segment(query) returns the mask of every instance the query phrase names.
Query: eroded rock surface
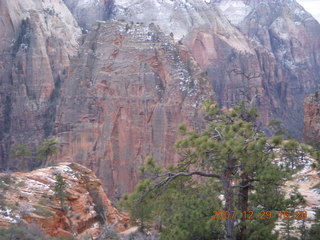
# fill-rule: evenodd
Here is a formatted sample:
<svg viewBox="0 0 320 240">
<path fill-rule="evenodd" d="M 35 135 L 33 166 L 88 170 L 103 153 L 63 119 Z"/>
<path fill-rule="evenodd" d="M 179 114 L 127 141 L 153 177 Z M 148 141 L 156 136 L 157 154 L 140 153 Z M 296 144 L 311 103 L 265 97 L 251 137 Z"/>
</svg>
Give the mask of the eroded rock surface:
<svg viewBox="0 0 320 240">
<path fill-rule="evenodd" d="M 132 190 L 138 179 L 138 167 L 142 165 L 147 156 L 153 156 L 160 164 L 165 165 L 172 163 L 179 158 L 174 150 L 174 144 L 178 137 L 177 128 L 179 123 L 185 122 L 195 129 L 201 128 L 202 118 L 198 112 L 199 104 L 206 98 L 211 98 L 213 94 L 210 85 L 193 59 L 184 49 L 174 44 L 172 39 L 166 36 L 154 25 L 147 26 L 115 21 L 96 23 L 92 30 L 84 39 L 78 56 L 71 69 L 71 76 L 63 90 L 55 125 L 54 135 L 63 145 L 60 157 L 83 164 L 93 169 L 102 180 L 109 195 L 117 198 L 122 193 Z"/>
<path fill-rule="evenodd" d="M 83 29 L 85 33 L 91 26 L 94 23 L 98 20 L 106 20 L 110 18 L 114 0 L 63 0 L 73 14 L 73 15 L 77 20 L 79 24 Z"/>
<path fill-rule="evenodd" d="M 0 80 L 0 168 L 17 168 L 18 161 L 9 157 L 10 147 L 20 143 L 27 143 L 34 148 L 46 137 L 54 137 L 62 142 L 61 158 L 81 163 L 94 170 L 102 181 L 111 197 L 119 197 L 121 193 L 131 190 L 138 179 L 137 170 L 147 155 L 152 155 L 162 165 L 176 161 L 173 145 L 178 136 L 176 130 L 178 123 L 185 122 L 195 128 L 201 128 L 201 117 L 198 112 L 199 102 L 203 99 L 214 95 L 221 106 L 231 107 L 239 102 L 246 95 L 250 95 L 260 112 L 260 122 L 265 126 L 273 119 L 281 120 L 291 135 L 299 137 L 302 131 L 303 101 L 305 95 L 317 89 L 319 82 L 320 25 L 293 0 L 288 1 L 226 0 L 217 1 L 187 0 L 180 1 L 162 0 L 141 0 L 137 1 L 109 0 L 52 1 L 47 0 L 7 1 L 0 2 L 1 23 L 4 29 L 0 34 L 1 43 Z M 101 21 L 94 24 L 89 33 L 79 39 L 81 30 L 74 18 L 84 29 L 88 29 L 97 20 L 111 20 L 105 23 Z M 262 75 L 249 81 L 243 75 L 235 74 L 234 69 L 247 73 Z"/>
<path fill-rule="evenodd" d="M 186 45 L 195 59 L 208 74 L 220 105 L 230 107 L 238 102 L 244 96 L 243 92 L 248 93 L 255 98 L 255 102 L 260 111 L 260 121 L 265 127 L 273 119 L 283 121 L 289 133 L 296 137 L 301 137 L 303 126 L 303 101 L 306 95 L 318 88 L 320 80 L 319 70 L 320 30 L 320 24 L 294 0 L 285 1 L 277 0 L 273 1 L 241 0 L 221 0 L 217 1 L 189 0 L 178 1 L 164 0 L 142 0 L 132 1 L 114 0 L 108 4 L 109 13 L 108 18 L 100 18 L 100 20 L 113 19 L 124 20 L 130 22 L 158 25 L 163 32 Z M 233 72 L 234 69 L 238 69 L 247 74 L 261 74 L 261 78 L 252 79 L 249 85 L 246 78 Z"/>
<path fill-rule="evenodd" d="M 216 46 L 218 57 L 213 59 L 213 64 L 208 67 L 209 75 L 213 82 L 214 89 L 221 104 L 231 105 L 241 97 L 241 92 L 245 91 L 256 97 L 256 104 L 260 110 L 261 122 L 266 126 L 271 119 L 281 120 L 289 133 L 293 136 L 297 137 L 301 136 L 303 125 L 303 103 L 305 96 L 316 89 L 320 82 L 319 60 L 320 40 L 320 24 L 294 0 L 286 1 L 226 0 L 220 1 L 212 1 L 212 5 L 220 9 L 222 13 L 230 22 L 235 27 L 245 36 L 254 54 L 244 53 L 236 49 L 239 43 L 226 46 L 221 41 L 217 42 L 216 37 L 213 45 Z M 243 76 L 235 76 L 232 72 L 233 67 L 247 73 L 262 74 L 261 78 L 251 79 L 250 88 Z M 226 34 L 226 38 L 233 44 L 235 38 L 230 34 Z"/>
<path fill-rule="evenodd" d="M 115 229 L 120 232 L 126 230 L 129 225 L 129 219 L 127 215 L 118 211 L 111 203 L 104 191 L 99 180 L 92 171 L 78 164 L 72 163 L 62 163 L 57 166 L 40 169 L 28 173 L 0 174 L 0 191 L 1 195 L 0 210 L 0 226 L 6 226 L 19 221 L 23 221 L 30 224 L 35 223 L 49 236 L 58 236 L 71 237 L 74 232 L 78 240 L 89 236 L 94 237 L 98 237 L 102 229 L 102 224 L 101 220 L 103 217 L 108 225 L 115 225 Z M 67 197 L 64 203 L 67 210 L 62 211 L 60 201 L 55 196 L 55 191 L 56 179 L 57 173 L 61 175 L 66 183 L 66 189 Z"/>
<path fill-rule="evenodd" d="M 77 23 L 68 9 L 61 1 L 39 0 L 19 0 L 15 1 L 3 0 L 0 4 L 1 27 L 0 36 L 0 157 L 0 169 L 17 168 L 17 162 L 9 161 L 9 150 L 12 145 L 28 143 L 34 147 L 40 143 L 42 139 L 50 134 L 52 122 L 55 116 L 55 106 L 62 83 L 67 76 L 70 63 L 70 57 L 75 54 L 78 45 L 77 40 L 81 33 Z"/>
</svg>

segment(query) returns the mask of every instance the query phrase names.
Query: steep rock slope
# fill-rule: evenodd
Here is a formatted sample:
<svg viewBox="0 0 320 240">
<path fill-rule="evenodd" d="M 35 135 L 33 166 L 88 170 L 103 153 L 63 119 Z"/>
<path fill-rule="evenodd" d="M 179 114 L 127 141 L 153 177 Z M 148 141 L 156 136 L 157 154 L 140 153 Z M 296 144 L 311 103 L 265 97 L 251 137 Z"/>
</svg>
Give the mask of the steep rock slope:
<svg viewBox="0 0 320 240">
<path fill-rule="evenodd" d="M 117 231 L 124 231 L 128 225 L 129 219 L 127 215 L 118 211 L 111 203 L 103 190 L 100 182 L 92 171 L 78 164 L 72 163 L 62 163 L 57 166 L 53 167 L 39 169 L 28 173 L 0 174 L 0 191 L 1 195 L 0 208 L 0 226 L 5 226 L 22 221 L 29 223 L 34 223 L 40 227 L 48 236 L 58 236 L 71 237 L 72 233 L 71 228 L 76 235 L 77 239 L 84 239 L 85 236 L 97 237 L 100 233 L 102 229 L 102 225 L 101 221 L 102 215 L 106 220 L 107 224 L 114 224 Z M 69 211 L 61 211 L 60 201 L 56 199 L 55 194 L 56 177 L 59 173 L 66 183 L 66 188 L 67 198 L 64 203 Z"/>
<path fill-rule="evenodd" d="M 297 137 L 301 136 L 303 124 L 303 100 L 306 95 L 316 89 L 320 81 L 319 70 L 320 26 L 311 15 L 304 10 L 295 0 L 285 1 L 228 0 L 214 1 L 208 4 L 203 1 L 159 1 L 155 0 L 133 1 L 128 1 L 115 0 L 112 17 L 118 19 L 123 19 L 147 23 L 154 22 L 168 34 L 172 32 L 176 41 L 182 38 L 182 42 L 187 45 L 198 63 L 207 71 L 220 104 L 230 106 L 238 102 L 243 96 L 243 91 L 255 98 L 255 102 L 260 110 L 260 121 L 265 127 L 273 118 L 283 121 L 289 133 Z M 247 74 L 251 73 L 257 75 L 262 74 L 260 78 L 253 79 L 249 84 L 244 76 L 234 74 L 233 69 L 238 69 Z M 156 13 L 144 11 L 144 5 L 151 9 L 156 9 Z"/>
<path fill-rule="evenodd" d="M 201 127 L 202 116 L 198 116 L 199 104 L 203 99 L 213 97 L 210 85 L 203 76 L 200 69 L 182 46 L 175 45 L 170 37 L 165 36 L 157 27 L 152 24 L 148 26 L 117 21 L 97 22 L 88 34 L 83 39 L 83 43 L 79 51 L 78 57 L 74 59 L 70 72 L 71 76 L 61 92 L 62 96 L 58 109 L 54 131 L 54 135 L 63 145 L 59 159 L 74 161 L 85 165 L 94 170 L 101 179 L 109 195 L 113 197 L 119 197 L 121 193 L 132 190 L 138 179 L 138 167 L 142 165 L 148 154 L 164 165 L 178 159 L 173 146 L 178 136 L 177 129 L 179 123 L 184 122 L 197 129 Z"/>
<path fill-rule="evenodd" d="M 0 36 L 0 104 L 0 169 L 16 167 L 14 162 L 7 162 L 10 146 L 21 143 L 29 143 L 34 146 L 39 144 L 44 136 L 50 134 L 52 121 L 55 114 L 55 105 L 61 83 L 67 75 L 70 60 L 70 56 L 74 55 L 78 44 L 76 39 L 80 36 L 80 28 L 66 6 L 59 1 L 41 0 L 14 1 L 4 0 L 0 2 L 0 23 L 1 27 Z"/>
<path fill-rule="evenodd" d="M 269 108 L 269 116 L 283 121 L 292 135 L 298 136 L 302 133 L 303 111 L 303 101 L 306 95 L 315 90 L 319 86 L 320 80 L 320 24 L 294 0 L 285 1 L 229 0 L 220 0 L 218 6 L 231 23 L 247 36 L 256 52 L 257 61 L 259 64 L 257 70 L 263 74 L 262 81 L 264 93 L 262 97 L 264 104 L 264 108 Z"/>
<path fill-rule="evenodd" d="M 90 28 L 91 25 L 97 20 L 105 20 L 109 19 L 113 5 L 113 0 L 63 0 L 73 14 L 74 16 L 77 20 L 79 24 L 83 29 L 83 31 L 85 31 Z"/>
<path fill-rule="evenodd" d="M 294 0 L 285 1 L 277 0 L 217 0 L 212 1 L 196 0 L 173 1 L 169 0 L 135 0 L 131 1 L 115 0 L 108 3 L 108 17 L 101 17 L 100 20 L 111 19 L 125 20 L 147 24 L 153 23 L 159 26 L 162 31 L 185 44 L 196 60 L 208 74 L 220 105 L 232 106 L 243 97 L 243 91 L 255 98 L 255 102 L 260 110 L 261 117 L 260 121 L 265 126 L 273 119 L 284 121 L 288 132 L 295 137 L 301 137 L 303 125 L 303 99 L 308 93 L 312 92 L 318 87 L 320 80 L 319 72 L 320 44 L 319 36 L 320 32 L 320 24 Z M 234 74 L 233 69 L 239 69 L 243 72 L 257 75 L 262 74 L 260 78 L 253 79 L 249 85 L 244 76 Z"/>
</svg>

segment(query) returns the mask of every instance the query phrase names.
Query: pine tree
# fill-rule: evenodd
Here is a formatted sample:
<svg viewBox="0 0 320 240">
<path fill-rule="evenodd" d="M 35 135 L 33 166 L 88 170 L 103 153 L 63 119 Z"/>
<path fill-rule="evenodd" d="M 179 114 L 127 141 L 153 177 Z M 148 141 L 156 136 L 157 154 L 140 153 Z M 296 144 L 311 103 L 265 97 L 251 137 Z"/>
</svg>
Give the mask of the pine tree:
<svg viewBox="0 0 320 240">
<path fill-rule="evenodd" d="M 21 164 L 23 168 L 26 168 L 27 166 L 25 159 L 32 157 L 32 153 L 28 146 L 29 145 L 23 144 L 19 144 L 17 145 L 11 149 L 10 154 L 11 152 L 10 157 L 13 158 L 19 159 L 22 163 Z"/>
<path fill-rule="evenodd" d="M 212 213 L 212 208 L 219 209 L 222 204 L 219 198 L 217 188 L 219 188 L 216 183 L 208 180 L 204 181 L 200 184 L 191 177 L 180 178 L 167 184 L 164 188 L 155 190 L 150 193 L 150 189 L 155 185 L 151 179 L 155 176 L 163 174 L 164 170 L 156 164 L 153 158 L 147 158 L 146 164 L 140 170 L 145 179 L 137 185 L 134 193 L 125 195 L 121 200 L 120 205 L 130 212 L 131 216 L 139 226 L 143 232 L 151 228 L 151 224 L 157 225 L 156 229 L 161 232 L 160 239 L 163 240 L 177 239 L 175 240 L 196 239 L 208 240 L 217 239 L 221 239 L 223 232 L 221 227 L 222 220 L 215 220 L 211 219 Z M 173 171 L 172 167 L 168 165 L 168 170 Z"/>
<path fill-rule="evenodd" d="M 67 196 L 66 185 L 66 183 L 64 179 L 61 174 L 57 174 L 56 177 L 56 182 L 54 188 L 54 196 L 60 201 L 60 205 L 62 210 L 65 211 L 66 207 L 65 206 L 65 200 Z"/>
<path fill-rule="evenodd" d="M 283 141 L 280 136 L 276 136 L 272 139 L 268 139 L 262 132 L 260 132 L 255 124 L 255 120 L 257 116 L 255 109 L 246 107 L 245 102 L 226 112 L 221 112 L 216 104 L 207 101 L 204 105 L 206 112 L 206 117 L 209 121 L 207 130 L 200 133 L 196 133 L 192 131 L 188 131 L 185 125 L 180 126 L 180 133 L 185 137 L 176 144 L 181 153 L 188 151 L 185 160 L 179 164 L 184 164 L 189 166 L 193 169 L 198 169 L 199 171 L 189 171 L 189 174 L 198 175 L 205 177 L 215 178 L 221 183 L 225 200 L 224 211 L 236 211 L 245 212 L 249 210 L 257 211 L 285 209 L 291 202 L 286 200 L 283 193 L 280 188 L 284 181 L 288 179 L 293 172 L 296 162 L 294 159 L 298 158 L 299 150 L 299 146 L 293 141 Z M 235 219 L 226 219 L 225 226 L 225 239 L 234 239 L 235 235 Z M 250 223 L 244 216 L 241 220 L 237 234 L 237 239 L 241 240 L 247 238 L 247 227 Z M 276 156 L 280 148 L 282 161 L 276 164 L 273 160 Z M 188 173 L 181 173 L 167 178 L 172 179 L 179 175 L 185 175 Z M 273 227 L 270 227 L 270 234 Z"/>
<path fill-rule="evenodd" d="M 184 182 L 179 191 L 191 187 L 188 200 L 192 200 L 192 194 L 198 191 L 202 194 L 201 187 L 205 180 L 189 185 L 187 179 L 191 180 L 192 175 L 208 179 L 221 188 L 216 193 L 224 196 L 224 206 L 213 210 L 236 211 L 242 213 L 252 210 L 258 216 L 261 211 L 272 211 L 272 217 L 265 219 L 249 219 L 243 213 L 239 224 L 238 219 L 230 218 L 224 219 L 224 239 L 228 240 L 261 239 L 277 239 L 278 233 L 273 231 L 278 216 L 276 211 L 284 211 L 301 203 L 303 199 L 299 193 L 292 194 L 288 199 L 282 189 L 284 182 L 289 179 L 295 171 L 303 150 L 308 148 L 298 144 L 293 140 L 284 140 L 279 134 L 270 139 L 259 130 L 255 123 L 257 115 L 256 111 L 244 102 L 230 110 L 222 112 L 214 102 L 204 102 L 203 107 L 206 113 L 205 117 L 208 121 L 207 129 L 199 133 L 189 130 L 185 124 L 180 124 L 179 131 L 183 138 L 176 143 L 176 148 L 181 156 L 181 160 L 176 167 L 172 167 L 163 172 L 149 174 L 149 178 L 144 181 L 145 185 L 143 192 L 151 192 L 151 198 L 143 198 L 142 208 L 152 202 L 157 202 L 162 198 L 155 193 L 159 192 L 168 192 L 179 180 Z M 171 222 L 163 232 L 171 230 L 168 226 L 175 226 L 179 224 Z M 159 211 L 165 207 L 158 204 Z M 151 220 L 152 209 L 148 212 Z M 185 239 L 191 239 L 184 233 Z M 172 220 L 173 215 L 167 217 Z"/>
<path fill-rule="evenodd" d="M 50 157 L 58 153 L 59 147 L 58 148 L 59 142 L 53 139 L 47 139 L 38 147 L 38 151 L 37 158 L 38 160 L 42 160 L 44 161 L 43 163 L 44 167 L 46 165 L 49 158 Z"/>
</svg>

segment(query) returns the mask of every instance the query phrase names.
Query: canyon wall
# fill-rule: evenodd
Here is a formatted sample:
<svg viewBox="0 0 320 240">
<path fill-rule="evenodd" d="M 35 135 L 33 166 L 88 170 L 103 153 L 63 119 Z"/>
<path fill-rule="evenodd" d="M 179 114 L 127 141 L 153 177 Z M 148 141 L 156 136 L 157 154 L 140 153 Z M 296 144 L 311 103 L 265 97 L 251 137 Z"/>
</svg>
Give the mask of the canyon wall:
<svg viewBox="0 0 320 240">
<path fill-rule="evenodd" d="M 40 0 L 18 1 L 3 0 L 0 4 L 1 24 L 0 41 L 0 52 L 1 56 L 0 67 L 0 169 L 17 169 L 18 162 L 10 161 L 9 150 L 12 145 L 28 143 L 34 148 L 41 143 L 42 139 L 50 135 L 52 123 L 55 116 L 55 106 L 62 83 L 67 76 L 70 63 L 70 57 L 75 54 L 78 46 L 77 40 L 81 33 L 77 23 L 65 5 L 59 1 Z"/>
<path fill-rule="evenodd" d="M 207 74 L 214 90 L 220 105 L 231 107 L 244 97 L 244 92 L 253 98 L 260 112 L 260 123 L 266 127 L 271 120 L 275 119 L 283 122 L 289 135 L 300 138 L 302 134 L 303 124 L 303 101 L 306 95 L 318 88 L 320 80 L 319 62 L 320 38 L 320 24 L 294 0 L 285 1 L 251 0 L 221 0 L 217 1 L 189 0 L 181 1 L 159 0 L 135 0 L 131 1 L 113 0 L 108 3 L 104 2 L 104 8 L 108 8 L 108 17 L 100 16 L 99 20 L 115 19 L 130 22 L 158 25 L 163 32 L 172 36 L 175 41 L 185 44 L 193 56 Z M 261 77 L 253 79 L 249 83 L 244 75 L 235 74 L 235 69 L 244 73 Z M 73 9 L 74 13 L 78 10 Z"/>
<path fill-rule="evenodd" d="M 119 198 L 123 192 L 131 191 L 139 178 L 137 170 L 147 156 L 153 156 L 162 166 L 179 160 L 174 150 L 174 143 L 179 137 L 176 130 L 179 122 L 185 122 L 198 131 L 204 126 L 199 105 L 203 99 L 214 98 L 222 106 L 231 107 L 246 97 L 251 98 L 253 105 L 259 108 L 261 125 L 268 134 L 267 126 L 270 120 L 281 120 L 289 134 L 295 137 L 301 137 L 303 125 L 303 100 L 306 95 L 318 89 L 320 80 L 320 24 L 294 0 L 286 1 L 226 0 L 206 2 L 201 0 L 172 1 L 168 0 L 141 0 L 137 1 L 109 0 L 69 0 L 59 1 L 41 0 L 13 1 L 5 0 L 0 3 L 1 24 L 0 43 L 1 58 L 0 67 L 0 168 L 17 170 L 19 160 L 10 158 L 10 147 L 19 144 L 29 144 L 34 150 L 46 138 L 51 137 L 61 141 L 61 151 L 50 162 L 71 161 L 83 164 L 95 171 L 111 198 Z M 28 167 L 32 168 L 40 164 L 30 160 Z"/>
<path fill-rule="evenodd" d="M 137 171 L 138 167 L 142 165 L 147 156 L 152 156 L 164 166 L 179 159 L 174 150 L 174 144 L 178 137 L 177 128 L 179 123 L 185 122 L 195 129 L 201 128 L 202 118 L 198 111 L 199 105 L 204 99 L 211 98 L 213 94 L 207 79 L 201 76 L 201 70 L 184 49 L 174 44 L 173 40 L 165 35 L 154 25 L 133 24 L 116 21 L 95 23 L 91 31 L 84 38 L 77 57 L 73 61 L 70 71 L 70 78 L 61 92 L 61 97 L 53 134 L 62 144 L 62 150 L 57 159 L 77 162 L 88 166 L 95 171 L 102 180 L 110 196 L 119 197 L 121 193 L 132 190 L 139 177 Z"/>
</svg>

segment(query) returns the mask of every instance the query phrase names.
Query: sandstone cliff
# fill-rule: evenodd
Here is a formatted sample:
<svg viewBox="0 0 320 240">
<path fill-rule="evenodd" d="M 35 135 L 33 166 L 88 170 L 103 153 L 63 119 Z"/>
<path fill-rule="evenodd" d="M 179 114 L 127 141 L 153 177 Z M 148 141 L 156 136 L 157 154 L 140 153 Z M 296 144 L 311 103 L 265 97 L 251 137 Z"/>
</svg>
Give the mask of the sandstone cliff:
<svg viewBox="0 0 320 240">
<path fill-rule="evenodd" d="M 106 223 L 110 225 L 115 225 L 116 231 L 124 231 L 128 226 L 128 216 L 120 212 L 113 206 L 103 190 L 100 182 L 92 171 L 78 164 L 72 163 L 63 163 L 53 167 L 39 169 L 28 173 L 0 174 L 0 192 L 1 196 L 0 209 L 0 226 L 4 226 L 21 221 L 23 221 L 29 224 L 33 223 L 39 226 L 48 236 L 61 236 L 68 237 L 72 236 L 73 231 L 76 235 L 76 239 L 89 239 L 99 236 L 103 225 L 101 221 L 102 216 L 106 219 Z M 56 177 L 59 173 L 66 182 L 67 199 L 64 203 L 68 210 L 64 211 L 61 210 L 60 201 L 56 199 L 55 194 Z"/>
<path fill-rule="evenodd" d="M 258 64 L 254 71 L 263 73 L 261 80 L 262 91 L 259 98 L 259 103 L 263 118 L 270 120 L 275 119 L 282 120 L 288 132 L 293 136 L 297 136 L 301 135 L 303 127 L 303 103 L 304 99 L 309 93 L 313 92 L 318 88 L 320 81 L 320 27 L 319 23 L 294 0 L 284 1 L 252 0 L 223 0 L 218 5 L 223 13 L 230 21 L 235 26 L 248 37 L 255 52 L 254 61 Z M 242 69 L 247 68 L 244 65 Z"/>
<path fill-rule="evenodd" d="M 198 115 L 199 104 L 203 99 L 212 97 L 212 92 L 200 69 L 184 49 L 175 44 L 171 38 L 166 36 L 154 25 L 133 24 L 116 21 L 96 23 L 87 36 L 83 40 L 78 57 L 74 59 L 70 72 L 70 78 L 61 92 L 62 97 L 58 109 L 53 136 L 63 144 L 59 159 L 65 159 L 83 164 L 93 169 L 102 180 L 109 195 L 117 198 L 122 193 L 132 190 L 138 179 L 137 168 L 142 165 L 147 155 L 152 156 L 163 165 L 170 163 L 178 159 L 173 146 L 178 137 L 177 128 L 179 123 L 184 122 L 197 129 L 201 127 L 202 117 Z"/>
<path fill-rule="evenodd" d="M 70 63 L 70 57 L 75 54 L 78 45 L 77 40 L 80 35 L 80 30 L 77 23 L 68 9 L 61 1 L 39 0 L 19 0 L 15 1 L 3 0 L 0 4 L 1 21 L 0 42 L 0 84 L 0 168 L 16 168 L 16 163 L 12 161 L 8 162 L 10 146 L 21 143 L 28 143 L 34 147 L 40 143 L 44 137 L 51 133 L 52 120 L 55 116 L 55 106 L 62 81 L 67 77 Z"/>
<path fill-rule="evenodd" d="M 216 12 L 215 27 L 203 29 L 191 28 L 187 36 L 181 41 L 186 45 L 202 68 L 207 71 L 219 103 L 229 107 L 239 102 L 245 92 L 253 98 L 260 113 L 260 122 L 265 126 L 273 119 L 282 120 L 289 134 L 296 137 L 301 136 L 303 125 L 303 101 L 306 95 L 318 87 L 320 80 L 319 52 L 320 48 L 320 24 L 294 0 L 287 1 L 223 0 L 209 4 L 211 11 Z M 248 81 L 244 76 L 235 74 L 233 69 L 238 69 L 244 73 L 258 75 L 262 76 Z"/>
<path fill-rule="evenodd" d="M 290 135 L 301 137 L 303 125 L 303 98 L 318 87 L 320 80 L 319 70 L 320 24 L 294 0 L 287 1 L 249 0 L 221 0 L 217 1 L 189 0 L 180 1 L 160 0 L 138 0 L 131 1 L 113 0 L 108 3 L 104 2 L 103 8 L 108 9 L 108 14 L 104 16 L 99 15 L 98 20 L 114 19 L 137 22 L 147 24 L 153 23 L 159 26 L 164 33 L 171 34 L 175 41 L 180 41 L 186 45 L 196 60 L 208 74 L 220 105 L 231 106 L 238 102 L 243 96 L 242 92 L 247 92 L 254 97 L 261 114 L 260 122 L 265 126 L 273 119 L 282 120 Z M 254 79 L 248 84 L 245 77 L 233 73 L 234 68 L 246 73 L 262 74 L 260 78 Z M 83 8 L 83 4 L 79 9 L 73 9 L 74 14 Z M 82 18 L 78 17 L 80 23 Z M 91 8 L 95 8 L 91 3 Z"/>
<path fill-rule="evenodd" d="M 215 96 L 220 105 L 230 107 L 238 103 L 245 93 L 252 97 L 260 112 L 260 121 L 265 127 L 271 119 L 282 120 L 292 136 L 300 136 L 302 131 L 303 103 L 304 96 L 319 87 L 320 25 L 293 0 L 287 1 L 228 0 L 214 1 L 208 4 L 201 0 L 172 1 L 168 0 L 141 0 L 137 1 L 109 0 L 71 0 L 57 1 L 43 0 L 11 1 L 7 0 L 0 3 L 1 23 L 4 29 L 0 34 L 2 57 L 0 63 L 0 167 L 15 169 L 18 161 L 9 157 L 10 147 L 19 143 L 27 143 L 34 148 L 47 136 L 55 137 L 62 142 L 61 158 L 81 163 L 94 170 L 102 181 L 111 197 L 118 197 L 122 193 L 132 189 L 138 178 L 137 169 L 147 155 L 153 155 L 162 166 L 177 160 L 173 146 L 177 138 L 176 129 L 179 122 L 186 122 L 194 128 L 202 128 L 198 111 L 199 102 L 205 98 Z M 234 69 L 244 72 L 263 75 L 248 82 L 244 75 L 235 74 Z M 109 20 L 95 23 L 89 32 L 80 38 L 81 29 L 76 22 L 75 17 L 85 34 L 95 20 Z"/>
</svg>

